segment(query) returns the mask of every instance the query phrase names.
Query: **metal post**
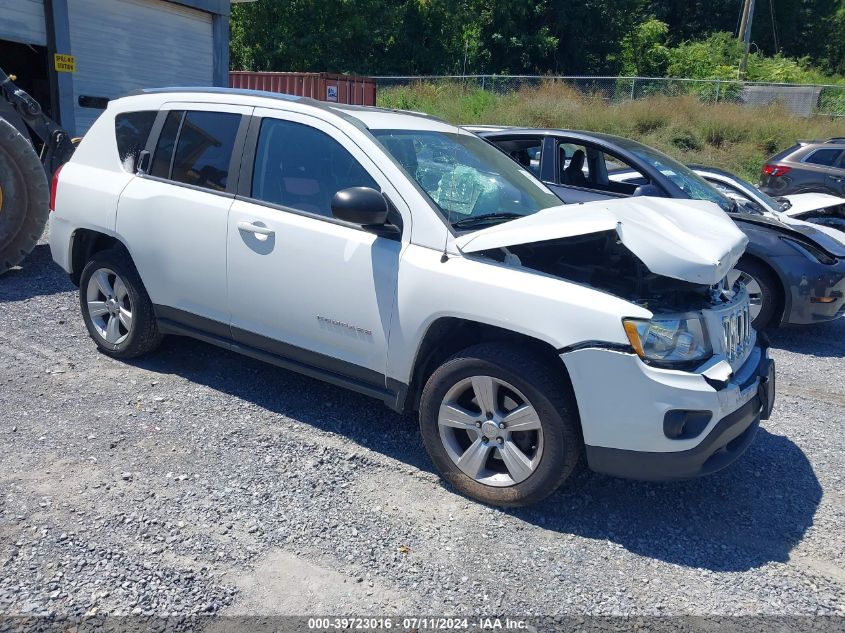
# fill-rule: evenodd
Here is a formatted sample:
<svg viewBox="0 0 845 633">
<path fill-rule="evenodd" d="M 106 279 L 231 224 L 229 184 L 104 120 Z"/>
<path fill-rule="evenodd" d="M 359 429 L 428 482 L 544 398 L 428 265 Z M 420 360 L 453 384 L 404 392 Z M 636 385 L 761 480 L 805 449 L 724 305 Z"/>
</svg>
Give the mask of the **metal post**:
<svg viewBox="0 0 845 633">
<path fill-rule="evenodd" d="M 749 12 L 751 1 L 749 0 L 744 0 L 743 8 L 740 25 L 738 33 L 738 38 L 741 42 L 745 40 L 745 36 L 747 29 L 748 24 Z"/>
<path fill-rule="evenodd" d="M 745 79 L 749 54 L 750 50 L 751 32 L 754 10 L 755 0 L 746 0 L 748 9 L 747 22 L 745 26 L 744 37 L 743 41 L 744 45 L 744 51 L 742 60 L 739 71 L 740 75 L 740 78 Z"/>
<path fill-rule="evenodd" d="M 720 93 L 720 89 L 721 81 L 717 79 L 716 84 L 716 88 L 715 103 L 719 103 Z"/>
<path fill-rule="evenodd" d="M 636 78 L 632 78 L 632 82 L 631 95 L 630 97 L 631 101 L 635 100 L 635 92 Z"/>
</svg>

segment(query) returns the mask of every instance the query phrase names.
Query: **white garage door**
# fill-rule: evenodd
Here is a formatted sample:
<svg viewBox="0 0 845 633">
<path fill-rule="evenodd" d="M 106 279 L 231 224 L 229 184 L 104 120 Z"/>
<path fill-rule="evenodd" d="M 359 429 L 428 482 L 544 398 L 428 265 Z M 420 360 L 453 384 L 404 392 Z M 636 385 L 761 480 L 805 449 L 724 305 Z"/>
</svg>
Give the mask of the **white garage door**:
<svg viewBox="0 0 845 633">
<path fill-rule="evenodd" d="M 27 44 L 46 45 L 46 27 L 43 0 L 0 0 L 0 39 L 10 40 Z"/>
<path fill-rule="evenodd" d="M 80 107 L 79 96 L 115 98 L 140 88 L 172 86 L 190 86 L 213 85 L 213 48 L 212 19 L 210 14 L 159 0 L 75 0 L 68 2 L 72 52 L 76 58 L 77 69 L 73 79 L 76 133 L 84 134 L 102 110 Z"/>
</svg>

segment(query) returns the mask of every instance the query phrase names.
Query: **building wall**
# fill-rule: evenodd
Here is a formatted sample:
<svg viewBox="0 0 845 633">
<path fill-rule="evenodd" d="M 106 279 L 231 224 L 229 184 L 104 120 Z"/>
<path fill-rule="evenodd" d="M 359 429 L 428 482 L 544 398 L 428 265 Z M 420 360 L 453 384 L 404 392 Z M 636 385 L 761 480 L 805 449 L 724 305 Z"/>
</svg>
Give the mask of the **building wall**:
<svg viewBox="0 0 845 633">
<path fill-rule="evenodd" d="M 73 93 L 76 133 L 84 133 L 100 114 L 101 109 L 80 106 L 80 97 L 107 99 L 119 97 L 140 88 L 153 88 L 177 85 L 205 86 L 214 84 L 213 59 L 215 46 L 211 14 L 181 5 L 160 0 L 73 0 L 69 5 L 71 45 L 77 68 L 73 76 Z"/>
<path fill-rule="evenodd" d="M 43 0 L 0 0 L 0 39 L 4 39 L 27 44 L 33 44 L 43 46 L 47 44 L 47 33 Z"/>
</svg>

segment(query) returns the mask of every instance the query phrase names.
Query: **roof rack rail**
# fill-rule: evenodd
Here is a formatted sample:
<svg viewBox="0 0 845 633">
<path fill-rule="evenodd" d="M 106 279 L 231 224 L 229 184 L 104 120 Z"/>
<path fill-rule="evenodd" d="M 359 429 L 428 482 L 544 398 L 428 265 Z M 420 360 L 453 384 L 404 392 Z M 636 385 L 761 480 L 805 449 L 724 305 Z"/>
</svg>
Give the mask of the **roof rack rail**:
<svg viewBox="0 0 845 633">
<path fill-rule="evenodd" d="M 831 137 L 825 142 L 830 143 L 845 143 L 845 137 Z"/>
</svg>

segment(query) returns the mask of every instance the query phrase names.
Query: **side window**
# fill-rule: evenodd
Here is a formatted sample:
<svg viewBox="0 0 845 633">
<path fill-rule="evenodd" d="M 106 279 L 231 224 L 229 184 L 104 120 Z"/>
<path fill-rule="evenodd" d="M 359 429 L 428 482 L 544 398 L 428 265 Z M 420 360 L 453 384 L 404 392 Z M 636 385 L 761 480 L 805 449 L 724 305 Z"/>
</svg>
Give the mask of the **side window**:
<svg viewBox="0 0 845 633">
<path fill-rule="evenodd" d="M 171 175 L 171 180 L 224 192 L 227 184 L 229 167 L 240 121 L 242 115 L 230 113 L 190 111 L 185 116 L 179 134 Z"/>
<path fill-rule="evenodd" d="M 584 146 L 561 142 L 558 146 L 558 158 L 559 180 L 560 184 L 584 187 L 588 187 L 590 175 L 587 161 L 587 152 Z"/>
<path fill-rule="evenodd" d="M 838 149 L 821 149 L 813 152 L 805 158 L 803 162 L 823 166 L 834 166 L 842 153 L 842 150 Z"/>
<path fill-rule="evenodd" d="M 378 185 L 354 157 L 336 141 L 323 132 L 307 125 L 276 119 L 267 118 L 262 122 L 257 145 L 251 192 L 251 198 L 331 218 L 331 199 L 337 191 L 351 187 L 362 186 L 380 190 Z"/>
<path fill-rule="evenodd" d="M 170 178 L 170 167 L 182 117 L 184 113 L 180 111 L 170 111 L 167 116 L 157 142 L 150 171 L 150 175 L 163 178 Z"/>
<path fill-rule="evenodd" d="M 145 146 L 153 124 L 157 115 L 157 111 L 140 111 L 117 114 L 115 118 L 115 132 L 118 155 L 125 170 L 132 172 L 139 154 Z"/>
<path fill-rule="evenodd" d="M 629 196 L 635 194 L 639 186 L 651 184 L 650 179 L 644 174 L 624 160 L 612 154 L 594 149 L 588 150 L 592 155 L 591 178 L 589 184 L 591 188 L 611 193 Z"/>
</svg>

